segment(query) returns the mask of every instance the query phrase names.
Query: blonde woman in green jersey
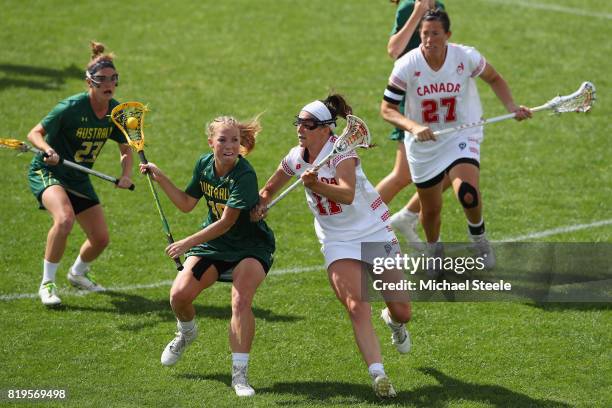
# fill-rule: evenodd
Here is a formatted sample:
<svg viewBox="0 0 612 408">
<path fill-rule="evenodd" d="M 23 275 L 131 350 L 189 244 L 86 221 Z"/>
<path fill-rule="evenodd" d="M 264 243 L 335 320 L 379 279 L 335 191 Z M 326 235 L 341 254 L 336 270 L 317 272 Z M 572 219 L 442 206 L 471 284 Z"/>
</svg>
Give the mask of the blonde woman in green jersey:
<svg viewBox="0 0 612 408">
<path fill-rule="evenodd" d="M 122 173 L 117 186 L 121 188 L 129 188 L 132 183 L 130 178 L 132 163 L 131 151 L 120 131 L 112 123 L 108 115 L 118 102 L 113 98 L 118 80 L 118 74 L 114 66 L 112 54 L 104 54 L 104 44 L 91 42 L 92 56 L 86 70 L 87 91 L 63 100 L 38 124 L 28 133 L 28 140 L 37 148 L 45 152 L 47 157 L 37 156 L 32 160 L 28 176 L 31 190 L 39 202 L 40 207 L 48 210 L 54 222 L 48 233 L 45 250 L 42 282 L 38 292 L 41 300 L 45 306 L 53 306 L 62 303 L 56 292 L 55 277 L 58 266 L 66 247 L 67 239 L 76 220 L 87 235 L 76 260 L 70 269 L 67 276 L 70 283 L 79 289 L 93 291 L 102 291 L 103 287 L 96 283 L 89 271 L 89 264 L 99 256 L 109 243 L 109 234 L 100 202 L 87 174 L 59 165 L 60 157 L 91 168 L 107 140 L 111 139 L 119 144 Z"/>
<path fill-rule="evenodd" d="M 177 319 L 178 330 L 175 337 L 164 349 L 161 358 L 162 365 L 171 366 L 178 361 L 186 348 L 198 336 L 193 302 L 202 291 L 218 281 L 232 282 L 232 315 L 229 330 L 229 340 L 232 353 L 232 386 L 238 396 L 252 396 L 255 392 L 247 380 L 248 358 L 255 332 L 255 321 L 251 306 L 257 288 L 263 281 L 272 264 L 275 247 L 274 235 L 263 220 L 251 223 L 249 213 L 259 201 L 257 178 L 254 169 L 243 156 L 250 152 L 255 147 L 255 139 L 261 128 L 257 118 L 244 124 L 229 116 L 220 116 L 207 125 L 208 143 L 213 152 L 203 155 L 197 160 L 191 180 L 184 191 L 176 187 L 168 177 L 154 164 L 140 164 L 141 172 L 149 171 L 173 203 L 183 212 L 191 212 L 202 198 L 208 208 L 208 214 L 199 231 L 168 246 L 165 251 L 172 259 L 186 253 L 184 268 L 177 276 L 170 291 L 170 302 Z"/>
</svg>

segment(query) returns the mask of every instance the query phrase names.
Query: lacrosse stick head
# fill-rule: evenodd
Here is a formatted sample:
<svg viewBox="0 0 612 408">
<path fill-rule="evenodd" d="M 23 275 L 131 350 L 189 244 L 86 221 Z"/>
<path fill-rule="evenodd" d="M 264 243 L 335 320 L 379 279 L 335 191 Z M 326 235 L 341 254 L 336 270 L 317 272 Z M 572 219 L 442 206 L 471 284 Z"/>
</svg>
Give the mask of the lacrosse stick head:
<svg viewBox="0 0 612 408">
<path fill-rule="evenodd" d="M 547 104 L 552 111 L 557 114 L 569 112 L 582 112 L 584 113 L 590 111 L 596 99 L 596 90 L 594 84 L 590 82 L 583 82 L 577 91 L 569 95 L 563 96 L 558 96 L 549 101 Z"/>
<path fill-rule="evenodd" d="M 146 106 L 139 102 L 126 102 L 118 105 L 111 111 L 111 119 L 122 132 L 125 136 L 128 143 L 131 146 L 137 151 L 142 151 L 144 148 L 144 134 L 143 130 L 145 112 L 149 112 Z"/>
<path fill-rule="evenodd" d="M 371 136 L 368 128 L 366 124 L 363 120 L 356 116 L 348 114 L 346 118 L 347 124 L 343 131 L 334 144 L 334 149 L 335 153 L 341 153 L 351 151 L 358 147 L 366 148 L 371 147 L 370 140 L 371 142 Z"/>
<path fill-rule="evenodd" d="M 15 150 L 22 152 L 27 152 L 29 149 L 28 145 L 21 141 L 16 139 L 8 139 L 0 138 L 0 147 Z"/>
</svg>

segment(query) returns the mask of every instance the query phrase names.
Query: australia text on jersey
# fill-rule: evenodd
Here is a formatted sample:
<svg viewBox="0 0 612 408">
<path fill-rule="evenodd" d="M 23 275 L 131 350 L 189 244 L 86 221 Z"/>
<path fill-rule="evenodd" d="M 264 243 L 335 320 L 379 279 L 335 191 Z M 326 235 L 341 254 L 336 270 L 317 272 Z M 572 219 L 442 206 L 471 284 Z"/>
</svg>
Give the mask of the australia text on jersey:
<svg viewBox="0 0 612 408">
<path fill-rule="evenodd" d="M 109 127 L 102 128 L 96 127 L 92 128 L 86 127 L 78 128 L 75 133 L 77 138 L 87 140 L 105 140 L 109 137 L 113 130 L 113 126 Z"/>
<path fill-rule="evenodd" d="M 200 181 L 201 188 L 203 193 L 208 197 L 216 199 L 221 200 L 227 201 L 229 197 L 229 189 L 225 187 L 217 187 L 210 184 L 205 181 Z"/>
</svg>

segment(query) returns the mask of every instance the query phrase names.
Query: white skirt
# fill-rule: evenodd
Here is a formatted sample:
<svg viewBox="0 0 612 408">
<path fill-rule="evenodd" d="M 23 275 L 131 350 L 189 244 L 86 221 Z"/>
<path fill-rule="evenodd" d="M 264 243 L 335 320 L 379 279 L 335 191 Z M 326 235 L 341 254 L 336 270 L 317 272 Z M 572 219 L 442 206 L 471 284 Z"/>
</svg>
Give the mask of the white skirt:
<svg viewBox="0 0 612 408">
<path fill-rule="evenodd" d="M 401 254 L 401 250 L 397 239 L 390 227 L 385 226 L 381 229 L 371 234 L 357 240 L 347 241 L 335 241 L 324 243 L 321 248 L 321 252 L 324 254 L 325 262 L 325 267 L 328 268 L 334 261 L 342 259 L 353 259 L 363 261 L 371 264 L 374 257 L 393 257 L 397 254 Z M 361 251 L 363 246 L 365 251 Z M 361 244 L 368 243 L 364 245 Z"/>
<path fill-rule="evenodd" d="M 469 129 L 467 130 L 440 137 L 435 141 L 418 142 L 412 134 L 408 133 L 404 139 L 411 176 L 414 183 L 423 183 L 435 177 L 445 170 L 448 166 L 458 159 L 465 158 L 469 158 L 480 162 L 480 144 L 483 138 L 481 129 L 475 132 Z"/>
</svg>

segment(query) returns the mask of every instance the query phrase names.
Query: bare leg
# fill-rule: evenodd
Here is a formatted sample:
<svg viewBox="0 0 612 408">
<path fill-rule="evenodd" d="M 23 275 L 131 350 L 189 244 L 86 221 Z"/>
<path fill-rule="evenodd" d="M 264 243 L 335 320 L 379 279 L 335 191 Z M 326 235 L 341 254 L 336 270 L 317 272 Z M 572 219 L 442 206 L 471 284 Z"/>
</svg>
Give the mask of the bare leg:
<svg viewBox="0 0 612 408">
<path fill-rule="evenodd" d="M 54 185 L 47 188 L 42 195 L 42 202 L 53 218 L 53 225 L 48 233 L 45 251 L 45 258 L 48 262 L 59 263 L 64 253 L 66 247 L 67 239 L 72 229 L 75 219 L 75 215 L 70 202 L 64 188 L 58 185 Z"/>
<path fill-rule="evenodd" d="M 192 255 L 185 261 L 183 270 L 179 272 L 173 283 L 170 293 L 170 304 L 178 320 L 186 322 L 194 319 L 195 315 L 195 309 L 192 303 L 202 291 L 216 282 L 218 274 L 214 266 L 211 266 L 203 275 L 199 281 L 193 276 L 192 269 L 201 258 Z"/>
<path fill-rule="evenodd" d="M 347 311 L 352 324 L 355 338 L 358 347 L 368 368 L 372 363 L 381 363 L 382 359 L 379 342 L 374 330 L 371 319 L 371 309 L 370 305 L 367 301 L 361 300 L 361 262 L 351 259 L 342 259 L 333 262 L 328 268 L 328 276 L 332 287 L 336 295 Z"/>
<path fill-rule="evenodd" d="M 255 318 L 251 307 L 254 296 L 258 287 L 265 278 L 266 275 L 260 262 L 253 258 L 246 258 L 239 263 L 235 268 L 233 272 L 232 301 L 232 316 L 229 329 L 229 338 L 231 350 L 235 353 L 249 353 L 255 333 Z"/>
<path fill-rule="evenodd" d="M 460 203 L 463 201 L 470 207 L 476 199 L 477 205 L 472 208 L 468 208 L 462 203 L 466 217 L 473 224 L 479 223 L 482 219 L 482 200 L 479 188 L 479 169 L 472 164 L 466 163 L 462 163 L 455 166 L 450 170 L 449 175 L 452 181 L 452 185 L 456 196 Z M 476 192 L 476 196 L 470 193 L 465 193 L 461 199 L 459 196 L 459 188 L 464 181 L 474 188 Z"/>
<path fill-rule="evenodd" d="M 412 180 L 410 174 L 405 148 L 403 141 L 399 141 L 397 145 L 396 156 L 394 167 L 390 173 L 377 184 L 376 189 L 383 201 L 387 204 L 404 188 L 411 184 Z"/>
<path fill-rule="evenodd" d="M 427 240 L 430 243 L 434 243 L 438 241 L 440 233 L 441 222 L 442 198 L 442 188 L 443 184 L 441 182 L 434 186 L 426 188 L 416 188 L 422 205 L 420 216 Z"/>
<path fill-rule="evenodd" d="M 96 205 L 76 215 L 76 218 L 87 237 L 80 250 L 80 254 L 81 260 L 88 263 L 93 261 L 102 253 L 109 243 L 109 235 L 107 225 L 105 221 L 104 213 L 101 205 Z"/>
</svg>

